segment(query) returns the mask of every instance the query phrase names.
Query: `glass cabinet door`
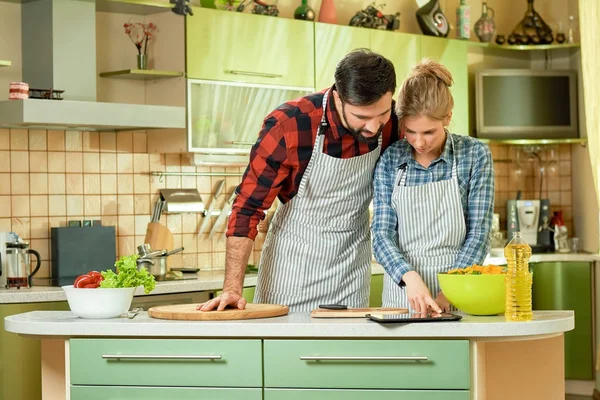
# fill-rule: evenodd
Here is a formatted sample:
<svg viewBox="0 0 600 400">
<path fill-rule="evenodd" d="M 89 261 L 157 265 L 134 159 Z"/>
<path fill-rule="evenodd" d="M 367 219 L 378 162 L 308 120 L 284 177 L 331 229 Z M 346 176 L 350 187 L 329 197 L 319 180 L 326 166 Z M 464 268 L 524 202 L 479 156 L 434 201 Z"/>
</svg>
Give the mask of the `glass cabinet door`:
<svg viewBox="0 0 600 400">
<path fill-rule="evenodd" d="M 248 154 L 252 146 L 256 141 L 266 116 L 276 108 L 285 102 L 307 95 L 311 92 L 305 88 L 290 88 L 265 85 L 195 80 L 188 80 L 188 151 L 209 154 Z"/>
</svg>

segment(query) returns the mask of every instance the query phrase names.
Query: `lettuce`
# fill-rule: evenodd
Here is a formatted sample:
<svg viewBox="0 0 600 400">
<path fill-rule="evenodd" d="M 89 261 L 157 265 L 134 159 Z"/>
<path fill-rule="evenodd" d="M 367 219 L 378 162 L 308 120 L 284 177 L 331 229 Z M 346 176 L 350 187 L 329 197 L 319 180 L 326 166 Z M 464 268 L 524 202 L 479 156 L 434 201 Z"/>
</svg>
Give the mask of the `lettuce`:
<svg viewBox="0 0 600 400">
<path fill-rule="evenodd" d="M 129 256 L 122 256 L 114 264 L 117 270 L 117 274 L 111 270 L 104 271 L 100 273 L 104 279 L 100 284 L 100 288 L 122 288 L 144 286 L 144 290 L 146 294 L 150 293 L 155 287 L 156 282 L 154 276 L 150 274 L 145 267 L 141 267 L 138 271 L 136 261 L 139 256 L 136 254 Z"/>
</svg>

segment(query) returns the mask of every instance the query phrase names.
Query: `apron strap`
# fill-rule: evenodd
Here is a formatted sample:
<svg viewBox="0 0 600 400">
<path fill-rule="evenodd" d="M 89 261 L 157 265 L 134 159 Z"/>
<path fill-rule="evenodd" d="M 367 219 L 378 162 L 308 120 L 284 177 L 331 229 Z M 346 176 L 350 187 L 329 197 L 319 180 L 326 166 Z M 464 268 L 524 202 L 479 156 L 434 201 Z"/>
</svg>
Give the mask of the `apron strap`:
<svg viewBox="0 0 600 400">
<path fill-rule="evenodd" d="M 395 186 L 406 186 L 406 175 L 407 177 L 406 171 L 409 166 L 405 163 L 404 163 L 398 167 L 398 171 Z M 453 152 L 453 156 L 452 169 L 451 175 L 452 179 L 456 179 L 458 175 L 457 170 L 457 164 L 453 139 L 451 133 L 447 132 L 448 137 L 450 140 L 450 144 L 452 148 Z"/>
</svg>

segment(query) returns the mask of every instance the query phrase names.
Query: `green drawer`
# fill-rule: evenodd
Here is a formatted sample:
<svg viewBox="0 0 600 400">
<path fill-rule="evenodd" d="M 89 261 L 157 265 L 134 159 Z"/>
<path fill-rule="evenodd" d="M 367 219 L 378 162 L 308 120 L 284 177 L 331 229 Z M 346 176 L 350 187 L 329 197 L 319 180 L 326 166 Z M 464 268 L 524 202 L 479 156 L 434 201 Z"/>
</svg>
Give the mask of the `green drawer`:
<svg viewBox="0 0 600 400">
<path fill-rule="evenodd" d="M 71 383 L 77 385 L 167 386 L 218 387 L 262 387 L 262 356 L 261 340 L 255 340 L 134 339 L 70 339 L 70 369 Z"/>
<path fill-rule="evenodd" d="M 304 400 L 308 399 L 313 400 L 363 400 L 367 399 L 376 400 L 470 400 L 470 395 L 469 391 L 442 390 L 429 390 L 425 391 L 413 390 L 355 390 L 333 389 L 266 389 L 265 392 L 264 400 Z"/>
<path fill-rule="evenodd" d="M 115 387 L 105 386 L 72 386 L 70 392 L 71 396 L 71 400 L 166 400 L 195 400 L 200 399 L 223 400 L 238 400 L 243 398 L 245 400 L 262 400 L 262 390 L 258 388 L 249 389 L 227 388 L 183 388 L 179 387 L 175 388 L 159 387 L 127 387 L 119 386 Z"/>
<path fill-rule="evenodd" d="M 467 340 L 264 340 L 264 356 L 265 388 L 327 388 L 368 389 L 470 389 L 470 379 L 469 344 Z M 421 357 L 427 359 L 417 360 Z"/>
</svg>

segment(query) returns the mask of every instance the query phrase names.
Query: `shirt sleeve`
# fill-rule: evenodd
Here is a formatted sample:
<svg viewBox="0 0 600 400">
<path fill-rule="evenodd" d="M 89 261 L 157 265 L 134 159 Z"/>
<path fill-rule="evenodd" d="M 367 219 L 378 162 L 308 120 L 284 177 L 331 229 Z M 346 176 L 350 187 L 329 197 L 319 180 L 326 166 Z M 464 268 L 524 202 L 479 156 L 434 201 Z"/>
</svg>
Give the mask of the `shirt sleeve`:
<svg viewBox="0 0 600 400">
<path fill-rule="evenodd" d="M 405 273 L 411 271 L 411 267 L 400 252 L 397 237 L 398 222 L 396 213 L 392 206 L 391 200 L 396 173 L 396 166 L 393 162 L 392 152 L 394 148 L 390 148 L 381 158 L 376 167 L 374 175 L 374 195 L 373 202 L 372 233 L 373 237 L 372 242 L 374 255 L 377 262 L 380 263 L 393 280 L 399 284 L 402 282 L 402 278 Z"/>
<path fill-rule="evenodd" d="M 250 155 L 250 161 L 240 184 L 236 190 L 237 196 L 232 206 L 232 212 L 229 219 L 226 236 L 247 237 L 254 240 L 258 232 L 257 227 L 260 221 L 265 218 L 265 210 L 269 209 L 281 189 L 282 182 L 290 175 L 290 169 L 284 134 L 285 130 L 273 115 L 266 118 L 257 141 L 252 148 Z"/>
<path fill-rule="evenodd" d="M 465 242 L 460 250 L 454 265 L 455 268 L 463 268 L 470 265 L 483 263 L 490 247 L 490 234 L 492 222 L 494 205 L 494 181 L 493 160 L 489 147 L 482 143 L 478 143 L 474 151 L 475 160 L 468 187 L 467 204 L 468 213 L 466 221 L 467 225 L 467 232 Z"/>
</svg>

